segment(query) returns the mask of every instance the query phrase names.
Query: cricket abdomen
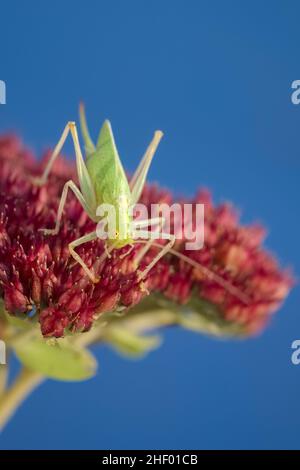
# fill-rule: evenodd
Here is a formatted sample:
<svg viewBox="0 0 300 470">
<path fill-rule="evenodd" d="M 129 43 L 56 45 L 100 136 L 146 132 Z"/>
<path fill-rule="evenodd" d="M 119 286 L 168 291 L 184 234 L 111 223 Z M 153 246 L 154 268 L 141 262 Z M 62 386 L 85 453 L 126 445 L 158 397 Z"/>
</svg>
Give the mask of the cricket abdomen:
<svg viewBox="0 0 300 470">
<path fill-rule="evenodd" d="M 115 202 L 116 224 L 116 236 L 115 238 L 116 246 L 120 248 L 129 244 L 133 242 L 132 237 L 132 215 L 130 211 L 130 200 L 128 197 L 128 195 L 123 193 L 124 194 L 120 194 Z"/>
</svg>

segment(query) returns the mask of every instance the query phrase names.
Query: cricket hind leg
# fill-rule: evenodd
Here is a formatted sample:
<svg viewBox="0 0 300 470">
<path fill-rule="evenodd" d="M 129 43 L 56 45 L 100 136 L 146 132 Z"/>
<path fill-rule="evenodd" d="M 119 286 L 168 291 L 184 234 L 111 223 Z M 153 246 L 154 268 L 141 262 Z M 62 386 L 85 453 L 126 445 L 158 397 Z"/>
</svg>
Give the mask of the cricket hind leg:
<svg viewBox="0 0 300 470">
<path fill-rule="evenodd" d="M 90 215 L 90 210 L 82 194 L 79 189 L 72 180 L 65 183 L 62 193 L 58 209 L 55 227 L 54 229 L 38 229 L 46 235 L 56 235 L 58 234 L 62 216 L 64 207 L 65 206 L 68 190 L 71 189 L 75 195 L 85 211 Z"/>
<path fill-rule="evenodd" d="M 86 264 L 83 260 L 75 250 L 75 248 L 83 244 L 94 240 L 98 237 L 96 231 L 94 231 L 81 237 L 75 240 L 68 245 L 71 256 L 75 259 L 75 261 L 79 263 L 85 272 L 93 283 L 97 283 L 100 280 Z"/>
</svg>

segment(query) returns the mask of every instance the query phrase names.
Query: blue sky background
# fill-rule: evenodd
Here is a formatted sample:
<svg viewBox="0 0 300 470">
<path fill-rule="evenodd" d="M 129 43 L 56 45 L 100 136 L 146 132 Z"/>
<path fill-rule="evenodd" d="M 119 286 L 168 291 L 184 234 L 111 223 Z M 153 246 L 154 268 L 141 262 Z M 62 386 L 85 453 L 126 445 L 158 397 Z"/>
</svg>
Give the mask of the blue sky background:
<svg viewBox="0 0 300 470">
<path fill-rule="evenodd" d="M 0 78 L 7 83 L 7 106 L 0 106 L 0 130 L 15 130 L 36 153 L 55 144 L 66 122 L 77 118 L 77 105 L 80 99 L 85 100 L 92 130 L 97 133 L 104 118 L 111 118 L 121 156 L 129 170 L 134 169 L 155 128 L 165 130 L 165 137 L 153 162 L 150 177 L 178 193 L 192 194 L 201 184 L 211 188 L 216 201 L 231 200 L 242 210 L 244 222 L 261 220 L 270 231 L 265 245 L 277 254 L 283 265 L 293 265 L 296 274 L 300 272 L 299 234 L 300 107 L 291 103 L 291 82 L 300 78 L 299 44 L 300 38 L 299 20 L 300 6 L 297 1 L 214 1 L 172 0 L 132 1 L 50 1 L 1 1 L 0 56 Z M 164 345 L 142 361 L 130 363 L 104 347 L 96 351 L 101 367 L 96 379 L 75 385 L 49 381 L 30 397 L 0 438 L 1 448 L 269 448 L 299 448 L 300 395 L 300 366 L 293 366 L 290 359 L 292 340 L 300 338 L 299 288 L 296 287 L 265 333 L 257 339 L 241 342 L 221 341 L 173 329 L 166 333 Z M 66 150 L 73 155 L 70 143 Z"/>
</svg>

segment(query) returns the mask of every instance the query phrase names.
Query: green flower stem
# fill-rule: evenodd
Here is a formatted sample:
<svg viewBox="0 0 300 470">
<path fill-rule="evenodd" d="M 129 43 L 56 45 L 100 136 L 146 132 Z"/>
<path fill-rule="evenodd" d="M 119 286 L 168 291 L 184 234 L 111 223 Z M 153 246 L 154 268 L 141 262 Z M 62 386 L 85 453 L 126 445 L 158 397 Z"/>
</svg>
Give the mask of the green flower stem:
<svg viewBox="0 0 300 470">
<path fill-rule="evenodd" d="M 143 333 L 164 327 L 169 326 L 176 324 L 177 318 L 176 314 L 172 311 L 167 309 L 160 308 L 154 308 L 156 309 L 146 311 L 142 313 L 125 316 L 122 320 L 119 321 L 123 327 L 127 328 L 133 332 L 138 333 Z"/>
<path fill-rule="evenodd" d="M 39 373 L 23 368 L 16 379 L 12 386 L 3 393 L 0 398 L 0 430 L 2 430 L 8 421 L 28 395 L 45 379 Z"/>
<path fill-rule="evenodd" d="M 5 390 L 7 381 L 8 373 L 8 364 L 0 364 L 0 399 L 1 401 L 1 397 Z"/>
</svg>

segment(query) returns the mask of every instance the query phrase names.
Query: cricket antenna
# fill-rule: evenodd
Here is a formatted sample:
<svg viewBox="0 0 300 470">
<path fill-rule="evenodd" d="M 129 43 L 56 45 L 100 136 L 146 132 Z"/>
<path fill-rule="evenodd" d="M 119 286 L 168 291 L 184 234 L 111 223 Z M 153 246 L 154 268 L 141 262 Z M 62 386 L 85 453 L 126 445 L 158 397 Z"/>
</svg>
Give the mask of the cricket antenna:
<svg viewBox="0 0 300 470">
<path fill-rule="evenodd" d="M 95 150 L 95 146 L 91 138 L 88 127 L 86 117 L 85 111 L 85 107 L 83 101 L 80 101 L 79 106 L 79 115 L 81 131 L 83 138 L 85 146 L 85 150 L 87 155 L 92 154 Z"/>
</svg>

